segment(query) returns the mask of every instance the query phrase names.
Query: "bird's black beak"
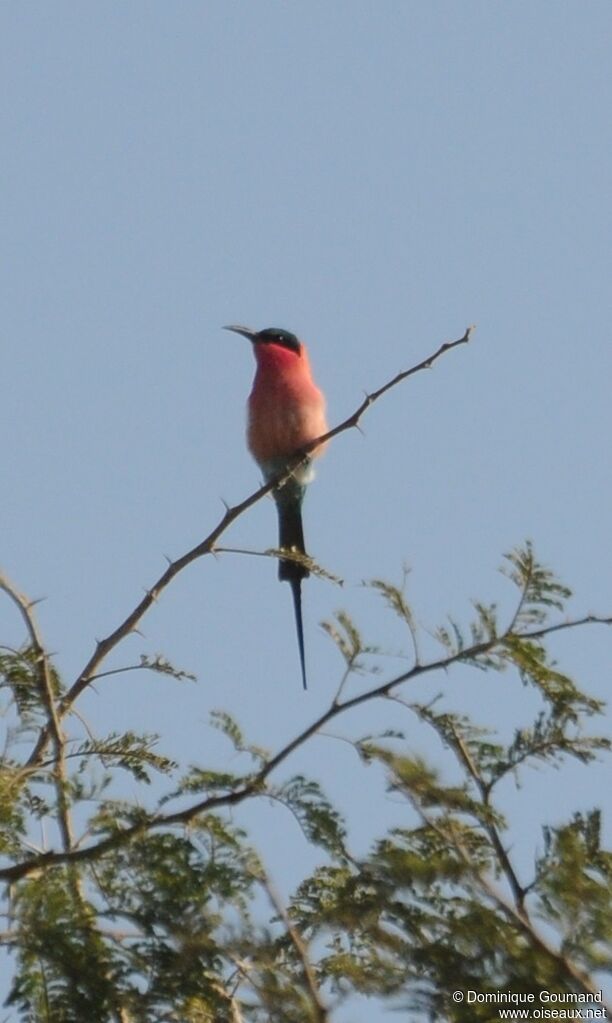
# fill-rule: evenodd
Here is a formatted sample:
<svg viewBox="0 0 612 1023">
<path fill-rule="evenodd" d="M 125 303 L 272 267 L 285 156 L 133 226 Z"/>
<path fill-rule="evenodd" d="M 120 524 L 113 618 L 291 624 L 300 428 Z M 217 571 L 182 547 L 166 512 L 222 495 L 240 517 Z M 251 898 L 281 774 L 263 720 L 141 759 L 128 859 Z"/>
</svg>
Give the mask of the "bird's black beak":
<svg viewBox="0 0 612 1023">
<path fill-rule="evenodd" d="M 222 328 L 240 334 L 245 337 L 252 342 L 254 342 L 256 338 L 258 332 L 244 326 L 234 325 L 229 325 Z"/>
</svg>

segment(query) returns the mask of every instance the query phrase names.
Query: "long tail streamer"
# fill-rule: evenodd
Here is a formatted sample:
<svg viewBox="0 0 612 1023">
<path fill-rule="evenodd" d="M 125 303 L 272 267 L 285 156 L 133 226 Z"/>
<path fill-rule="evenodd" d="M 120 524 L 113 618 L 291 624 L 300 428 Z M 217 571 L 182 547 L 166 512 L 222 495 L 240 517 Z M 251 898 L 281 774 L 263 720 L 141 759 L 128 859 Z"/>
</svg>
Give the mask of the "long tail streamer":
<svg viewBox="0 0 612 1023">
<path fill-rule="evenodd" d="M 305 662 L 305 656 L 303 626 L 302 614 L 301 591 L 301 578 L 292 578 L 288 580 L 291 586 L 293 598 L 297 636 L 301 668 L 303 687 L 305 691 L 307 688 L 307 682 Z"/>
</svg>

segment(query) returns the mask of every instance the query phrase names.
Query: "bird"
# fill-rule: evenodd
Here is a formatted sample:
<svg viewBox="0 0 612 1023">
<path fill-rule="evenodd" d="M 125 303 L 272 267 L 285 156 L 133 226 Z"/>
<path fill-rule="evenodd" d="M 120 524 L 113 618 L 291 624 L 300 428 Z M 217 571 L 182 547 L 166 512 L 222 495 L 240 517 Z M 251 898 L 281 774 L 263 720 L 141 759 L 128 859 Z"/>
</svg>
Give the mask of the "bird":
<svg viewBox="0 0 612 1023">
<path fill-rule="evenodd" d="M 295 334 L 280 328 L 267 328 L 257 331 L 241 325 L 231 325 L 224 328 L 244 336 L 251 342 L 256 362 L 256 370 L 251 392 L 248 399 L 247 446 L 267 482 L 279 476 L 290 467 L 291 461 L 306 445 L 327 433 L 326 406 L 324 395 L 314 382 L 306 346 Z M 272 491 L 278 515 L 279 549 L 306 556 L 302 518 L 302 505 L 306 489 L 313 477 L 312 460 L 323 452 L 325 443 L 311 451 L 285 482 Z M 301 583 L 310 573 L 306 563 L 280 556 L 277 577 L 290 583 L 292 593 L 303 688 L 307 689 L 301 593 Z"/>
</svg>

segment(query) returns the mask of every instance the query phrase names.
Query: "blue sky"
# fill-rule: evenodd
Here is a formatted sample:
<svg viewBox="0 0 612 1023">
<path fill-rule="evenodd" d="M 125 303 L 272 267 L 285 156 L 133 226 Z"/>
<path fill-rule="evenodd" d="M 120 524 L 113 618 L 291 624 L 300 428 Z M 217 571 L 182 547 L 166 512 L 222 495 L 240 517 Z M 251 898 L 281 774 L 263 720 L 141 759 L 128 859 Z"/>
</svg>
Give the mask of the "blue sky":
<svg viewBox="0 0 612 1023">
<path fill-rule="evenodd" d="M 513 595 L 495 571 L 504 551 L 530 536 L 538 553 L 576 590 L 572 611 L 611 612 L 610 388 L 611 87 L 609 65 L 612 10 L 607 0 L 540 2 L 288 2 L 71 2 L 4 4 L 0 11 L 2 160 L 0 194 L 5 252 L 2 274 L 1 563 L 24 591 L 39 598 L 42 631 L 68 681 L 82 666 L 96 639 L 114 628 L 164 568 L 163 555 L 179 556 L 213 528 L 226 502 L 240 501 L 260 480 L 244 444 L 244 407 L 254 367 L 247 342 L 220 329 L 226 323 L 287 327 L 306 339 L 335 424 L 371 389 L 477 323 L 474 341 L 380 401 L 357 431 L 339 438 L 323 459 L 305 505 L 307 539 L 314 558 L 346 581 L 342 590 L 315 578 L 304 589 L 310 692 L 301 693 L 289 592 L 268 560 L 227 555 L 194 564 L 179 578 L 112 662 L 121 665 L 158 650 L 199 676 L 197 687 L 137 675 L 102 681 L 81 708 L 97 732 L 130 726 L 163 734 L 163 747 L 189 760 L 227 765 L 232 755 L 207 722 L 211 708 L 234 712 L 251 738 L 274 749 L 313 719 L 335 691 L 341 663 L 317 624 L 343 606 L 377 639 L 396 651 L 409 645 L 361 581 L 378 575 L 399 582 L 404 562 L 412 566 L 408 593 L 420 622 L 432 628 L 449 612 L 465 621 L 472 596 L 509 606 Z M 365 852 L 371 831 L 405 812 L 381 795 L 345 745 L 321 738 L 295 760 L 294 769 L 314 770 L 354 819 L 354 845 Z M 528 774 L 523 792 L 506 794 L 522 821 L 514 839 L 527 871 L 545 798 L 551 824 L 578 808 L 609 801 L 608 767 L 570 770 L 565 778 Z M 494 721 L 497 711 L 527 722 L 534 706 L 520 685 L 461 672 L 422 691 L 445 690 L 451 705 Z M 598 696 L 609 693 L 610 639 L 603 630 L 558 638 L 558 659 Z M 311 858 L 280 809 L 261 808 L 244 814 L 257 833 L 263 816 L 278 836 L 266 851 L 278 883 L 289 888 Z M 226 545 L 262 550 L 276 543 L 274 509 L 267 499 L 234 525 Z M 386 721 L 374 707 L 342 728 L 356 735 Z M 2 601 L 0 619 L 6 641 L 21 639 L 13 610 Z"/>
</svg>

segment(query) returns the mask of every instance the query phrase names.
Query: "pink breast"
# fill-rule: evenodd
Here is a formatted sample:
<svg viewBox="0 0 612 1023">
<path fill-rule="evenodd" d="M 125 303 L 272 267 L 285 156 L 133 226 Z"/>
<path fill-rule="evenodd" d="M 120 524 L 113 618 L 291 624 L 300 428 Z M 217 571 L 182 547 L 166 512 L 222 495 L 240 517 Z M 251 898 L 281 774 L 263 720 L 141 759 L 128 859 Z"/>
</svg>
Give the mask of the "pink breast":
<svg viewBox="0 0 612 1023">
<path fill-rule="evenodd" d="M 280 368 L 276 364 L 274 373 L 269 372 L 270 366 L 260 363 L 249 400 L 247 438 L 250 451 L 259 463 L 293 454 L 309 442 L 327 431 L 324 399 L 320 391 L 301 370 L 309 368 L 300 363 L 296 366 L 290 362 Z M 316 456 L 322 452 L 321 448 L 316 450 Z"/>
</svg>

